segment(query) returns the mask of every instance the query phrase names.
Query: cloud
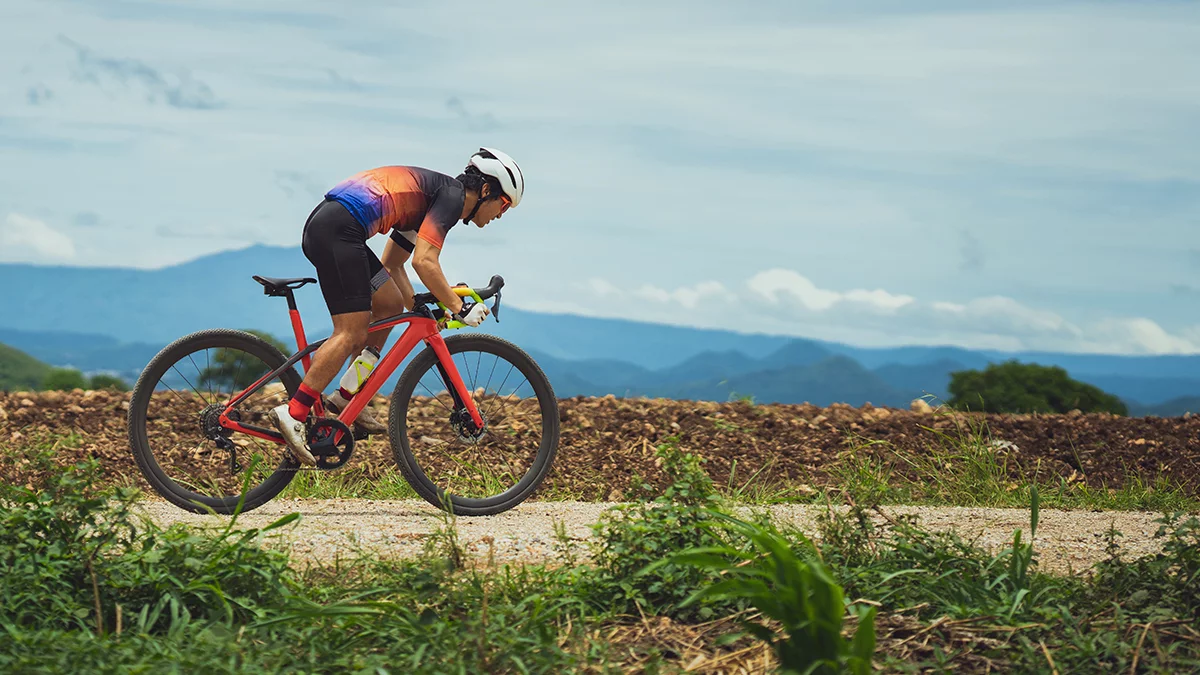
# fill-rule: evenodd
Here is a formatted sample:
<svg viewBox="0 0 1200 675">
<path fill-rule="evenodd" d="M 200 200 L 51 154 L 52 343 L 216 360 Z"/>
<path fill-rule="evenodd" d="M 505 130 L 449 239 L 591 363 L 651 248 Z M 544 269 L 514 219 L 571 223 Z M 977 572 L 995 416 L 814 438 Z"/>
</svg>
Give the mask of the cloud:
<svg viewBox="0 0 1200 675">
<path fill-rule="evenodd" d="M 962 257 L 962 261 L 959 268 L 963 271 L 976 271 L 981 270 L 984 266 L 984 255 L 982 245 L 978 238 L 973 233 L 964 229 L 960 231 L 960 253 Z"/>
<path fill-rule="evenodd" d="M 676 303 L 690 309 L 711 301 L 715 303 L 735 301 L 736 297 L 719 282 L 711 281 L 704 281 L 689 287 L 680 287 L 673 290 L 668 290 L 649 284 L 642 285 L 633 293 L 636 297 L 660 303 Z"/>
<path fill-rule="evenodd" d="M 907 295 L 893 294 L 881 289 L 869 290 L 858 289 L 842 292 L 819 288 L 806 277 L 794 271 L 782 269 L 771 269 L 758 273 L 747 282 L 748 289 L 772 303 L 783 302 L 790 299 L 813 311 L 825 311 L 841 303 L 854 304 L 873 311 L 891 313 L 914 302 L 914 298 Z"/>
<path fill-rule="evenodd" d="M 329 80 L 335 87 L 352 90 L 363 90 L 362 85 L 352 78 L 344 75 L 331 68 L 327 68 L 326 71 L 329 76 Z"/>
<path fill-rule="evenodd" d="M 621 290 L 611 283 L 603 279 L 597 278 L 591 278 L 584 285 L 586 289 L 591 291 L 595 295 L 602 298 L 610 296 L 617 296 L 621 294 Z"/>
<path fill-rule="evenodd" d="M 207 83 L 193 78 L 185 70 L 170 78 L 140 60 L 128 58 L 120 59 L 99 56 L 86 46 L 60 35 L 59 40 L 75 52 L 76 62 L 73 74 L 76 80 L 102 86 L 115 82 L 128 90 L 133 84 L 141 87 L 148 102 L 163 102 L 175 108 L 206 110 L 223 106 Z"/>
<path fill-rule="evenodd" d="M 155 234 L 161 237 L 173 239 L 200 239 L 208 241 L 217 240 L 235 242 L 260 242 L 263 236 L 262 229 L 245 224 L 234 226 L 226 224 L 206 224 L 200 225 L 177 223 L 170 224 L 159 224 L 155 229 Z"/>
<path fill-rule="evenodd" d="M 299 196 L 306 200 L 313 201 L 315 206 L 316 201 L 319 201 L 330 186 L 326 186 L 311 175 L 305 172 L 290 170 L 276 170 L 274 174 L 275 184 L 290 198 Z"/>
<path fill-rule="evenodd" d="M 1096 322 L 1087 333 L 1087 340 L 1100 350 L 1111 352 L 1139 354 L 1188 354 L 1200 352 L 1200 331 L 1194 328 L 1187 331 L 1182 335 L 1172 335 L 1152 320 L 1145 318 L 1123 318 L 1121 319 L 1106 319 Z"/>
<path fill-rule="evenodd" d="M 1027 306 L 1012 298 L 995 295 L 971 299 L 965 302 L 927 301 L 881 289 L 838 291 L 820 287 L 796 271 L 776 268 L 759 272 L 735 290 L 714 279 L 671 289 L 647 284 L 628 290 L 600 277 L 573 284 L 583 297 L 577 307 L 588 307 L 592 313 L 703 327 L 744 330 L 747 316 L 769 316 L 770 332 L 863 344 L 945 344 L 1006 351 L 1036 350 L 1140 354 L 1200 353 L 1200 325 L 1174 334 L 1146 317 L 1108 318 L 1077 324 L 1050 310 Z M 562 312 L 562 307 L 544 308 Z"/>
<path fill-rule="evenodd" d="M 684 308 L 691 309 L 707 304 L 715 307 L 716 303 L 737 301 L 737 296 L 718 281 L 703 281 L 693 285 L 667 289 L 651 284 L 644 284 L 632 290 L 625 290 L 602 278 L 594 277 L 585 281 L 571 283 L 572 287 L 586 295 L 604 300 L 613 300 L 621 303 L 631 300 L 641 300 L 656 304 L 673 304 Z"/>
<path fill-rule="evenodd" d="M 1054 312 L 1030 308 L 1011 298 L 1002 296 L 991 296 L 971 300 L 965 304 L 935 302 L 930 305 L 932 320 L 944 327 L 964 328 L 968 327 L 976 332 L 1025 336 L 1043 335 L 1079 338 L 1083 336 L 1082 330 Z"/>
<path fill-rule="evenodd" d="M 33 259 L 41 259 L 57 261 L 68 261 L 76 257 L 76 250 L 73 240 L 63 233 L 52 228 L 42 221 L 16 213 L 9 213 L 0 227 L 0 251 L 11 260 L 22 260 L 31 254 Z"/>
<path fill-rule="evenodd" d="M 458 96 L 452 96 L 446 100 L 446 108 L 467 123 L 467 128 L 471 131 L 490 131 L 496 129 L 498 125 L 495 119 L 490 113 L 476 114 L 471 114 Z"/>
<path fill-rule="evenodd" d="M 72 218 L 72 223 L 78 227 L 88 228 L 93 227 L 99 224 L 101 219 L 98 214 L 91 211 L 77 212 Z"/>
<path fill-rule="evenodd" d="M 29 104 L 36 106 L 50 101 L 53 97 L 55 93 L 43 84 L 36 84 L 27 88 L 26 98 Z"/>
</svg>

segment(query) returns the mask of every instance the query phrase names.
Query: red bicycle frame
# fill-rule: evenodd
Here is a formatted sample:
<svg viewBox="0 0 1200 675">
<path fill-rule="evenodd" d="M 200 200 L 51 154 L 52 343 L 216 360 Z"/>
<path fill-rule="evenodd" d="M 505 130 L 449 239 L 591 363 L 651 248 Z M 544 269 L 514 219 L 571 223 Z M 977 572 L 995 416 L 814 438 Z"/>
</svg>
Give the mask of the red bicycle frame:
<svg viewBox="0 0 1200 675">
<path fill-rule="evenodd" d="M 434 318 L 413 312 L 408 312 L 370 324 L 367 332 L 375 332 L 405 323 L 409 324 L 396 342 L 387 352 L 337 419 L 349 427 L 386 380 L 419 342 L 423 342 L 432 348 L 447 376 L 449 385 L 468 411 L 478 429 L 484 426 L 482 418 L 451 357 Z M 219 422 L 224 428 L 280 443 L 284 442 L 282 436 L 275 430 L 242 423 L 229 419 L 228 414 L 236 405 L 262 387 L 264 383 L 302 360 L 306 374 L 310 364 L 310 354 L 321 346 L 326 339 L 308 345 L 298 308 L 288 307 L 299 352 L 290 357 L 283 366 L 265 375 L 233 398 L 219 417 Z M 324 414 L 319 399 L 314 406 L 314 414 L 319 417 Z"/>
</svg>

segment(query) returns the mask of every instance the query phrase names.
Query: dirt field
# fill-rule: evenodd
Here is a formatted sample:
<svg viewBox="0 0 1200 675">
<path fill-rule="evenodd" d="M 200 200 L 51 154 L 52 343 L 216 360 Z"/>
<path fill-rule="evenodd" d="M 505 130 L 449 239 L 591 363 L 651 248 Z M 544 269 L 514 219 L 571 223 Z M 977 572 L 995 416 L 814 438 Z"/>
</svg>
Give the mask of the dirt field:
<svg viewBox="0 0 1200 675">
<path fill-rule="evenodd" d="M 1006 463 L 1012 479 L 1051 481 L 1061 478 L 1095 487 L 1119 488 L 1134 476 L 1148 483 L 1163 475 L 1193 496 L 1200 494 L 1200 417 L 1156 418 L 1124 418 L 1106 414 L 1030 415 L 955 414 L 868 407 L 719 403 L 603 397 L 562 399 L 559 404 L 562 433 L 557 461 L 543 487 L 585 500 L 619 500 L 636 474 L 655 482 L 661 478 L 653 448 L 669 436 L 676 436 L 682 449 L 700 455 L 716 483 L 725 484 L 736 461 L 736 484 L 763 468 L 760 480 L 817 486 L 830 485 L 832 469 L 852 457 L 881 459 L 898 480 L 912 470 L 906 462 L 896 461 L 897 455 L 928 457 L 944 451 L 949 440 L 980 429 L 986 442 Z M 77 447 L 59 450 L 59 461 L 65 464 L 90 455 L 101 460 L 106 476 L 142 482 L 128 446 L 125 414 L 129 394 L 78 391 L 0 394 L 0 445 L 18 448 L 33 439 L 79 434 Z M 374 476 L 395 466 L 387 439 L 372 439 L 358 444 L 349 465 L 342 470 Z M 18 460 L 0 467 L 1 479 L 24 482 L 23 468 Z M 372 404 L 378 417 L 387 416 L 387 400 L 378 396 Z"/>
</svg>

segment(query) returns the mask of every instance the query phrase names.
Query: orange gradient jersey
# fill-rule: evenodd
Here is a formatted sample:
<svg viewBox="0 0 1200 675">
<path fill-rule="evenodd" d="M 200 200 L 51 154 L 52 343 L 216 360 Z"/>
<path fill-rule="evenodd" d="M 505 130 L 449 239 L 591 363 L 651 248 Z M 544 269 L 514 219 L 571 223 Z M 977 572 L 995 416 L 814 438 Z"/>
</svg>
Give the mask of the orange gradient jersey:
<svg viewBox="0 0 1200 675">
<path fill-rule="evenodd" d="M 326 198 L 342 203 L 366 230 L 367 237 L 390 231 L 412 232 L 440 249 L 449 230 L 461 216 L 464 202 L 464 192 L 461 184 L 450 176 L 423 168 L 407 166 L 385 166 L 361 172 L 339 183 L 326 194 Z"/>
</svg>

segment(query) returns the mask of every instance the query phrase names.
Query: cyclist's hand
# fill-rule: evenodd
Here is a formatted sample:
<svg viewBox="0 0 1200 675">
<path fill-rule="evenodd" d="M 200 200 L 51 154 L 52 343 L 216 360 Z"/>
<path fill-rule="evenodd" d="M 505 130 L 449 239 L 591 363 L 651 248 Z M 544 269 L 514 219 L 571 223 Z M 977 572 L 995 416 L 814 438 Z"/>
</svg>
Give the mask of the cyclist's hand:
<svg viewBox="0 0 1200 675">
<path fill-rule="evenodd" d="M 489 313 L 487 306 L 483 303 L 464 301 L 463 305 L 459 312 L 455 318 L 470 326 L 475 327 L 479 326 Z"/>
</svg>

